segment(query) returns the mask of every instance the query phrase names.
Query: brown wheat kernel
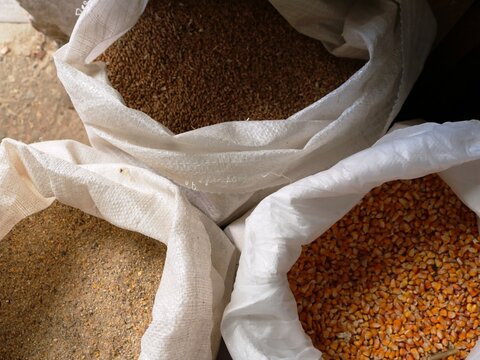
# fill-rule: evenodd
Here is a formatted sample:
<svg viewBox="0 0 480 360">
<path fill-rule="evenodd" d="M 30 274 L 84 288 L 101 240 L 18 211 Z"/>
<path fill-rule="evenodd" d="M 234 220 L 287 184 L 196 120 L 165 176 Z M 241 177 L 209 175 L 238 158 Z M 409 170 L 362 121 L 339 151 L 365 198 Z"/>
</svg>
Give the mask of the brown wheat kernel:
<svg viewBox="0 0 480 360">
<path fill-rule="evenodd" d="M 15 226 L 7 236 L 0 240 L 0 359 L 5 360 L 27 359 L 31 360 L 98 359 L 137 359 L 140 352 L 140 340 L 150 321 L 154 297 L 159 285 L 166 253 L 165 245 L 139 234 L 117 228 L 107 222 L 55 202 L 51 207 L 25 219 Z"/>
<path fill-rule="evenodd" d="M 362 201 L 318 239 L 303 248 L 301 255 L 288 274 L 290 286 L 296 298 L 300 321 L 306 333 L 311 337 L 313 344 L 323 352 L 325 359 L 464 359 L 480 336 L 480 312 L 478 308 L 480 281 L 478 270 L 480 266 L 480 245 L 475 214 L 465 206 L 437 175 L 430 175 L 419 179 L 389 182 L 372 190 Z"/>
<path fill-rule="evenodd" d="M 119 91 L 128 106 L 144 112 L 176 133 L 226 121 L 245 120 L 283 119 L 306 107 L 341 85 L 362 65 L 361 61 L 336 58 L 328 53 L 320 42 L 295 31 L 267 0 L 198 0 L 166 1 L 152 0 L 135 26 L 108 49 L 100 58 L 107 63 L 107 72 L 112 85 Z"/>
</svg>

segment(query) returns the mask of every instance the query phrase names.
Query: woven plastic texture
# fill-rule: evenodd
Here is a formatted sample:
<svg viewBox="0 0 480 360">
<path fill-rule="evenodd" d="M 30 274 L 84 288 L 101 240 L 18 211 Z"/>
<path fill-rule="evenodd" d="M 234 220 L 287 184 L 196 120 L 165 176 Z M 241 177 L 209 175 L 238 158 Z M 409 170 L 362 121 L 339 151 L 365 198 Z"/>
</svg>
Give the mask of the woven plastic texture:
<svg viewBox="0 0 480 360">
<path fill-rule="evenodd" d="M 145 360 L 168 359 L 211 359 L 218 349 L 220 341 L 219 324 L 233 281 L 229 268 L 233 253 L 233 246 L 223 232 L 210 220 L 188 202 L 178 187 L 168 180 L 125 160 L 124 156 L 107 155 L 89 147 L 72 141 L 56 141 L 27 145 L 5 138 L 0 147 L 0 239 L 4 237 L 18 221 L 49 206 L 56 199 L 65 204 L 106 220 L 118 227 L 141 233 L 165 243 L 168 247 L 164 270 L 152 311 L 153 319 L 142 339 L 140 358 Z"/>
<path fill-rule="evenodd" d="M 435 26 L 432 14 L 424 1 L 412 0 L 397 1 L 385 0 L 357 1 L 295 0 L 270 0 L 288 21 L 300 31 L 321 41 L 334 55 L 367 59 L 367 63 L 347 81 L 333 92 L 286 119 L 266 121 L 233 121 L 210 126 L 175 135 L 145 113 L 126 107 L 120 95 L 108 82 L 104 64 L 90 62 L 135 24 L 145 8 L 146 1 L 115 0 L 91 0 L 75 25 L 70 42 L 57 52 L 55 58 L 59 77 L 86 127 L 92 146 L 103 151 L 118 149 L 130 155 L 161 175 L 190 190 L 186 192 L 192 202 L 217 222 L 223 222 L 242 206 L 246 207 L 279 187 L 329 167 L 343 158 L 371 145 L 386 132 L 420 72 L 435 35 Z"/>
</svg>

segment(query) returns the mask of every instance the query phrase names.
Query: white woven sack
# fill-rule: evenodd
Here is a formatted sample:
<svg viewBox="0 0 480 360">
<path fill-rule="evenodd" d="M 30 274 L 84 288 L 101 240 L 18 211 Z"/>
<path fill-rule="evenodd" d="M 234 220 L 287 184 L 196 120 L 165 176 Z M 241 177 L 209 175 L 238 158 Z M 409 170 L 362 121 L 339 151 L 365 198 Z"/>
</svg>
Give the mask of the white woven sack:
<svg viewBox="0 0 480 360">
<path fill-rule="evenodd" d="M 4 237 L 18 221 L 47 207 L 56 199 L 63 203 L 105 220 L 118 227 L 141 233 L 164 243 L 168 246 L 163 274 L 153 307 L 153 319 L 142 339 L 140 360 L 172 359 L 211 359 L 218 349 L 220 338 L 219 324 L 233 281 L 233 272 L 229 268 L 234 248 L 228 239 L 216 225 L 186 200 L 177 186 L 165 179 L 147 170 L 138 167 L 119 156 L 106 155 L 84 145 L 71 141 L 50 142 L 27 145 L 7 139 L 0 144 L 0 239 Z"/>
<path fill-rule="evenodd" d="M 134 25 L 146 6 L 146 0 L 91 0 L 75 25 L 70 42 L 56 52 L 55 59 L 59 77 L 86 127 L 92 146 L 106 152 L 122 151 L 163 176 L 188 189 L 187 195 L 193 203 L 217 222 L 222 222 L 260 199 L 281 186 L 329 167 L 343 158 L 369 146 L 382 136 L 399 110 L 419 73 L 433 41 L 435 30 L 434 20 L 425 0 L 373 0 L 363 1 L 341 0 L 271 0 L 271 2 L 290 23 L 300 31 L 323 42 L 334 55 L 367 59 L 367 63 L 346 82 L 330 94 L 284 120 L 227 122 L 175 135 L 144 113 L 126 107 L 120 95 L 108 82 L 104 64 L 91 62 L 117 39 Z"/>
<path fill-rule="evenodd" d="M 330 168 L 285 187 L 263 200 L 246 219 L 243 232 L 237 229 L 229 234 L 237 234 L 235 241 L 242 250 L 239 267 L 230 303 L 225 310 L 222 325 L 222 334 L 229 350 L 235 360 L 246 359 L 320 359 L 321 355 L 304 332 L 298 318 L 296 302 L 287 282 L 287 273 L 299 257 L 302 245 L 310 243 L 328 229 L 352 208 L 374 187 L 395 179 L 410 179 L 437 172 L 469 208 L 480 216 L 480 121 L 473 120 L 459 123 L 425 124 L 395 131 L 383 137 L 373 146 L 349 157 Z M 480 360 L 480 343 L 475 347 L 468 359 Z M 242 224 L 230 225 L 238 227 Z"/>
</svg>

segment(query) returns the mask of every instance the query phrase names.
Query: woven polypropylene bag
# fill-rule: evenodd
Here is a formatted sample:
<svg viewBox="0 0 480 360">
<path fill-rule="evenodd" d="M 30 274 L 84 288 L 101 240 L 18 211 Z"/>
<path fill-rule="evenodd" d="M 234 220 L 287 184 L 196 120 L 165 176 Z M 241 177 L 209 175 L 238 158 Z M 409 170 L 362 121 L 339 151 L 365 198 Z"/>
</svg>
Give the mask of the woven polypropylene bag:
<svg viewBox="0 0 480 360">
<path fill-rule="evenodd" d="M 243 225 L 243 229 L 228 232 L 239 236 L 234 240 L 242 250 L 238 272 L 230 303 L 225 310 L 222 326 L 222 333 L 228 348 L 234 359 L 320 359 L 320 351 L 314 348 L 310 339 L 303 330 L 298 317 L 296 302 L 287 282 L 287 273 L 299 257 L 302 245 L 310 243 L 327 230 L 361 200 L 371 189 L 388 181 L 399 179 L 411 179 L 437 172 L 468 207 L 480 215 L 480 120 L 455 123 L 439 124 L 425 124 L 395 131 L 379 140 L 375 145 L 349 157 L 330 168 L 285 187 L 263 200 L 243 223 L 231 224 L 236 227 Z M 471 353 L 469 360 L 480 360 L 479 345 Z"/>
<path fill-rule="evenodd" d="M 229 268 L 234 248 L 228 239 L 216 225 L 186 200 L 179 188 L 168 180 L 135 165 L 124 156 L 103 154 L 94 149 L 72 141 L 49 142 L 27 145 L 7 139 L 2 141 L 0 148 L 0 239 L 4 237 L 18 221 L 47 207 L 56 199 L 61 202 L 103 219 L 118 227 L 141 233 L 165 243 L 168 247 L 164 269 L 153 307 L 153 319 L 142 339 L 140 359 L 148 360 L 165 359 L 211 359 L 216 352 L 220 342 L 219 322 L 231 288 L 233 273 Z"/>
<path fill-rule="evenodd" d="M 75 25 L 70 41 L 56 53 L 55 59 L 59 77 L 86 127 L 92 146 L 106 152 L 121 151 L 185 188 L 188 198 L 215 221 L 222 222 L 256 202 L 261 198 L 279 187 L 329 167 L 343 158 L 371 145 L 385 133 L 404 101 L 419 73 L 433 41 L 435 30 L 433 17 L 425 0 L 375 0 L 363 1 L 341 0 L 271 0 L 271 2 L 290 23 L 300 31 L 323 42 L 334 55 L 368 59 L 367 63 L 346 82 L 330 94 L 284 120 L 227 122 L 175 135 L 144 113 L 126 107 L 120 95 L 108 82 L 104 64 L 90 63 L 117 39 L 135 24 L 146 6 L 146 0 L 91 0 Z"/>
</svg>

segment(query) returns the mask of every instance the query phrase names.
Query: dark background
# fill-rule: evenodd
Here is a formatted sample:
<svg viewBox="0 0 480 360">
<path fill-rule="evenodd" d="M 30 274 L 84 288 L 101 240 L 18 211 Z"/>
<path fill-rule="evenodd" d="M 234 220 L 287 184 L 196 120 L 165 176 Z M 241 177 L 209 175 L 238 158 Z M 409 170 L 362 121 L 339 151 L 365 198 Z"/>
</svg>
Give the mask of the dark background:
<svg viewBox="0 0 480 360">
<path fill-rule="evenodd" d="M 480 119 L 480 1 L 440 1 L 431 0 L 430 2 L 438 22 L 439 29 L 436 43 L 425 65 L 423 72 L 417 81 L 395 121 L 420 118 L 430 122 L 442 123 L 449 121 L 457 121 L 475 119 Z"/>
</svg>

